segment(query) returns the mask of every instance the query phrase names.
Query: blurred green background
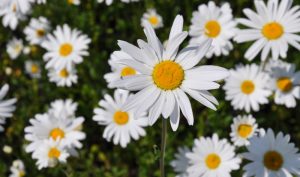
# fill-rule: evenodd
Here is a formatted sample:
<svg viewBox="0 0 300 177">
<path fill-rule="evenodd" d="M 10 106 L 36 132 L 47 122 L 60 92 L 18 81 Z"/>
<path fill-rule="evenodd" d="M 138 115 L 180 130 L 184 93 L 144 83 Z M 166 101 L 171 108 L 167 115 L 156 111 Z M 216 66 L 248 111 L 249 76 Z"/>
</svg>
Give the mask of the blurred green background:
<svg viewBox="0 0 300 177">
<path fill-rule="evenodd" d="M 192 13 L 200 4 L 209 2 L 202 0 L 141 0 L 141 2 L 127 4 L 116 1 L 110 6 L 99 4 L 94 0 L 82 0 L 81 6 L 72 6 L 61 0 L 48 0 L 47 5 L 35 5 L 28 19 L 22 22 L 15 31 L 0 26 L 0 79 L 1 85 L 8 82 L 11 87 L 8 97 L 18 97 L 17 108 L 13 118 L 7 121 L 4 132 L 0 133 L 0 176 L 8 176 L 11 163 L 16 159 L 22 159 L 26 165 L 27 176 L 34 177 L 64 177 L 66 172 L 73 177 L 126 177 L 137 176 L 144 177 L 159 176 L 159 151 L 161 122 L 159 121 L 152 127 L 147 128 L 147 136 L 137 141 L 131 142 L 125 150 L 105 141 L 102 137 L 104 127 L 99 126 L 92 119 L 94 109 L 105 92 L 113 93 L 106 86 L 103 75 L 111 70 L 107 63 L 111 52 L 118 49 L 116 40 L 120 39 L 135 43 L 137 39 L 144 38 L 140 20 L 144 12 L 149 8 L 156 8 L 158 13 L 163 17 L 165 27 L 156 31 L 162 41 L 167 39 L 172 22 L 177 14 L 183 14 L 185 21 L 185 29 L 188 30 Z M 77 65 L 79 79 L 77 84 L 70 88 L 61 88 L 48 81 L 47 72 L 43 70 L 42 79 L 31 79 L 25 72 L 24 64 L 26 60 L 40 61 L 44 64 L 42 57 L 45 51 L 38 47 L 33 47 L 34 51 L 29 56 L 23 55 L 16 60 L 10 60 L 6 52 L 6 43 L 14 37 L 21 38 L 25 41 L 23 30 L 30 18 L 44 16 L 50 21 L 53 29 L 57 25 L 68 24 L 73 28 L 79 28 L 92 39 L 89 51 L 91 56 L 86 57 L 82 64 Z M 61 165 L 54 168 L 44 169 L 40 171 L 36 168 L 35 163 L 30 154 L 25 154 L 23 146 L 27 143 L 24 139 L 24 127 L 29 125 L 28 120 L 38 113 L 45 112 L 53 100 L 70 98 L 79 103 L 77 115 L 85 117 L 83 130 L 87 135 L 87 139 L 83 142 L 84 146 L 80 151 L 80 158 L 68 158 L 68 165 Z M 211 136 L 213 132 L 218 134 L 223 138 L 229 138 L 230 125 L 234 116 L 245 113 L 241 111 L 234 111 L 229 102 L 225 100 L 224 90 L 220 89 L 212 92 L 220 102 L 217 112 L 209 110 L 195 101 L 192 101 L 195 118 L 195 126 L 188 126 L 186 120 L 182 117 L 178 131 L 172 132 L 169 126 L 166 154 L 167 176 L 176 176 L 169 164 L 174 157 L 177 147 L 185 145 L 192 147 L 193 140 L 201 136 Z M 283 106 L 277 106 L 271 99 L 270 104 L 262 106 L 260 112 L 253 114 L 262 129 L 270 127 L 277 132 L 282 131 L 291 134 L 293 142 L 300 147 L 300 126 L 299 122 L 300 104 L 294 109 L 288 109 Z M 210 59 L 201 63 L 212 64 L 230 68 L 239 63 L 250 63 L 242 57 L 249 44 L 244 44 L 237 46 L 235 43 L 235 48 L 229 56 Z M 235 0 L 230 2 L 235 17 L 242 17 L 242 9 L 247 7 L 253 8 L 253 0 Z M 286 61 L 297 64 L 297 70 L 300 66 L 299 53 L 290 47 Z M 13 146 L 13 154 L 5 154 L 2 150 L 4 145 Z M 5 68 L 12 67 L 13 73 L 9 76 L 5 74 Z M 231 176 L 238 177 L 242 176 L 242 171 L 237 171 Z M 300 4 L 300 0 L 296 0 L 293 5 Z M 214 1 L 219 5 L 225 1 Z M 259 63 L 259 57 L 253 61 Z"/>
</svg>

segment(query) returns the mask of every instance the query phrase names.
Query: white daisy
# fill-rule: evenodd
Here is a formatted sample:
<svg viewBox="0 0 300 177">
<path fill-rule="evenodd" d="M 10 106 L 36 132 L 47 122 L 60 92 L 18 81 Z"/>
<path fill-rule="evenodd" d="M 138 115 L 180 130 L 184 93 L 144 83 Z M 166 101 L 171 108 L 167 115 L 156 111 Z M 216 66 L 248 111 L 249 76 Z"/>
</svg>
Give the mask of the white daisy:
<svg viewBox="0 0 300 177">
<path fill-rule="evenodd" d="M 107 5 L 111 5 L 113 2 L 113 0 L 97 0 L 98 3 L 102 3 L 105 2 L 106 4 Z M 121 2 L 129 3 L 130 2 L 137 2 L 140 0 L 121 0 Z"/>
<path fill-rule="evenodd" d="M 157 15 L 156 9 L 148 9 L 146 13 L 144 13 L 142 18 L 141 19 L 141 24 L 144 28 L 145 26 L 145 22 L 149 22 L 154 29 L 157 29 L 163 27 L 163 21 L 162 17 L 158 14 Z"/>
<path fill-rule="evenodd" d="M 146 127 L 148 124 L 148 119 L 145 112 L 139 114 L 135 114 L 133 110 L 125 111 L 121 109 L 132 96 L 128 91 L 121 90 L 117 89 L 114 93 L 114 98 L 107 94 L 104 96 L 104 100 L 101 100 L 99 103 L 100 108 L 95 108 L 94 110 L 95 116 L 94 114 L 93 120 L 97 121 L 101 125 L 105 125 L 106 127 L 104 131 L 103 136 L 109 143 L 113 138 L 113 142 L 115 145 L 120 144 L 124 149 L 131 140 L 132 139 L 137 140 L 141 137 L 147 135 L 143 127 Z"/>
<path fill-rule="evenodd" d="M 50 82 L 52 82 L 56 83 L 57 86 L 62 87 L 66 87 L 64 86 L 71 87 L 73 83 L 74 84 L 77 84 L 77 78 L 78 80 L 77 72 L 74 66 L 70 69 L 65 68 L 59 69 L 50 69 L 48 75 Z"/>
<path fill-rule="evenodd" d="M 25 70 L 30 77 L 35 78 L 40 78 L 41 76 L 41 68 L 40 63 L 36 61 L 29 60 L 25 62 Z"/>
<path fill-rule="evenodd" d="M 206 138 L 202 137 L 194 141 L 194 145 L 192 151 L 186 155 L 189 160 L 190 165 L 187 170 L 190 177 L 201 177 L 205 176 L 214 177 L 226 177 L 230 176 L 231 171 L 239 169 L 241 159 L 235 156 L 235 148 L 229 143 L 224 139 L 219 140 L 218 135 L 214 134 L 211 138 Z"/>
<path fill-rule="evenodd" d="M 67 0 L 68 3 L 72 5 L 80 5 L 80 0 Z"/>
<path fill-rule="evenodd" d="M 296 99 L 294 98 L 300 99 L 300 71 L 296 72 L 295 70 L 296 66 L 293 64 L 287 64 L 285 65 L 280 65 L 273 67 L 272 68 L 270 72 L 271 77 L 270 82 L 270 88 L 275 91 L 275 97 L 274 99 L 276 104 L 283 105 L 284 105 L 289 108 L 297 107 L 296 106 Z"/>
<path fill-rule="evenodd" d="M 273 130 L 268 129 L 265 135 L 255 136 L 250 139 L 250 144 L 247 148 L 248 152 L 243 154 L 244 158 L 251 162 L 245 165 L 243 169 L 245 170 L 244 176 L 247 177 L 290 177 L 293 175 L 300 175 L 300 156 L 298 148 L 296 148 L 294 144 L 289 142 L 291 137 L 288 135 L 284 136 L 281 132 L 275 136 Z"/>
<path fill-rule="evenodd" d="M 18 160 L 14 160 L 12 166 L 10 168 L 10 173 L 9 177 L 24 177 L 26 175 L 25 166 L 23 162 L 24 161 Z"/>
<path fill-rule="evenodd" d="M 211 58 L 213 55 L 217 56 L 224 55 L 228 55 L 233 48 L 233 46 L 230 40 L 235 36 L 236 30 L 236 23 L 233 18 L 232 10 L 229 3 L 225 3 L 220 7 L 216 6 L 216 5 L 213 1 L 209 1 L 208 5 L 203 4 L 198 7 L 198 11 L 193 12 L 192 24 L 190 27 L 189 33 L 191 37 L 190 44 L 192 45 L 196 45 L 208 39 L 213 39 L 212 45 L 212 49 L 206 55 L 207 58 Z"/>
<path fill-rule="evenodd" d="M 245 146 L 249 145 L 249 139 L 253 136 L 258 132 L 258 126 L 255 119 L 254 119 L 252 115 L 247 115 L 241 116 L 239 115 L 233 119 L 233 123 L 231 126 L 231 131 L 230 135 L 231 137 L 231 141 L 237 146 Z"/>
<path fill-rule="evenodd" d="M 62 163 L 66 163 L 67 159 L 70 155 L 64 147 L 64 146 L 59 140 L 58 138 L 57 140 L 51 139 L 46 139 L 48 140 L 44 140 L 38 148 L 34 150 L 33 155 L 32 154 L 33 159 L 37 159 L 36 165 L 37 164 L 39 170 L 43 168 L 56 166 L 58 162 Z"/>
<path fill-rule="evenodd" d="M 77 148 L 82 148 L 81 140 L 85 139 L 85 133 L 77 129 L 82 126 L 84 119 L 83 117 L 71 117 L 67 116 L 66 112 L 62 111 L 58 116 L 51 111 L 47 113 L 43 114 L 37 114 L 34 119 L 30 119 L 31 125 L 25 128 L 25 139 L 31 142 L 26 148 L 26 152 L 32 152 L 38 147 L 42 144 L 45 139 L 52 139 L 56 140 L 60 139 L 62 145 L 64 145 L 70 148 L 74 147 Z"/>
<path fill-rule="evenodd" d="M 189 160 L 186 156 L 186 154 L 191 152 L 191 150 L 187 147 L 186 146 L 178 148 L 178 152 L 175 155 L 175 160 L 171 161 L 171 165 L 176 173 L 179 173 L 175 176 L 178 177 L 188 177 L 187 169 L 189 165 Z"/>
<path fill-rule="evenodd" d="M 30 44 L 34 45 L 39 44 L 41 44 L 45 39 L 47 33 L 49 32 L 50 28 L 50 24 L 48 20 L 44 17 L 40 17 L 38 18 L 32 18 L 29 24 L 24 30 L 24 32 L 26 36 L 26 40 L 30 42 Z"/>
<path fill-rule="evenodd" d="M 260 69 L 256 64 L 246 65 L 247 66 L 239 65 L 234 69 L 230 70 L 230 76 L 225 81 L 224 89 L 226 92 L 226 100 L 231 100 L 231 104 L 235 110 L 244 110 L 249 113 L 251 110 L 255 111 L 259 111 L 260 104 L 268 104 L 268 99 L 267 97 L 271 95 L 271 91 L 268 89 L 266 84 L 269 80 L 269 76 Z"/>
<path fill-rule="evenodd" d="M 7 94 L 9 89 L 9 85 L 6 84 L 1 88 L 0 93 L 0 132 L 4 130 L 4 129 L 1 125 L 5 124 L 6 117 L 7 118 L 9 118 L 13 116 L 12 113 L 16 108 L 15 104 L 17 100 L 16 98 L 4 100 L 4 98 Z"/>
<path fill-rule="evenodd" d="M 48 52 L 44 56 L 44 60 L 47 61 L 46 68 L 50 68 L 52 67 L 56 69 L 61 69 L 66 68 L 71 71 L 73 64 L 78 64 L 83 62 L 83 56 L 89 56 L 88 49 L 88 44 L 92 41 L 85 35 L 81 34 L 81 32 L 76 29 L 72 30 L 69 26 L 65 24 L 65 25 L 57 27 L 53 34 L 48 34 L 46 40 L 42 43 L 42 47 L 44 47 Z"/>
<path fill-rule="evenodd" d="M 59 99 L 54 101 L 49 105 L 51 106 L 49 110 L 49 112 L 52 112 L 57 117 L 59 117 L 59 113 L 60 115 L 62 111 L 63 112 L 65 113 L 67 117 L 74 117 L 77 109 L 78 104 L 71 99 L 61 100 L 63 99 Z"/>
<path fill-rule="evenodd" d="M 112 85 L 124 77 L 130 77 L 130 76 L 138 74 L 138 72 L 134 69 L 133 68 L 123 64 L 118 63 L 119 60 L 124 59 L 131 59 L 133 60 L 131 56 L 130 57 L 127 53 L 120 51 L 116 51 L 112 53 L 108 62 L 111 67 L 112 72 L 105 74 L 104 77 L 108 84 L 109 89 L 110 88 L 114 88 Z"/>
<path fill-rule="evenodd" d="M 6 50 L 10 58 L 14 60 L 15 59 L 19 57 L 22 52 L 24 46 L 23 43 L 22 39 L 18 39 L 14 38 L 13 39 L 9 41 L 7 45 L 7 49 Z"/>
<path fill-rule="evenodd" d="M 149 121 L 152 126 L 162 114 L 164 118 L 170 117 L 170 121 L 173 131 L 177 130 L 179 124 L 180 110 L 188 121 L 189 125 L 193 125 L 194 121 L 193 113 L 190 101 L 186 94 L 187 93 L 193 98 L 209 108 L 216 110 L 214 104 L 218 104 L 217 100 L 206 90 L 219 89 L 219 84 L 215 82 L 228 76 L 228 71 L 223 68 L 215 66 L 203 66 L 195 67 L 207 52 L 211 45 L 210 39 L 197 47 L 188 47 L 178 52 L 179 46 L 189 34 L 185 31 L 182 31 L 183 27 L 183 20 L 182 16 L 178 15 L 173 24 L 170 34 L 167 46 L 164 48 L 156 35 L 154 30 L 148 22 L 144 30 L 148 43 L 142 40 L 138 40 L 138 47 L 124 41 L 119 41 L 118 44 L 123 52 L 131 56 L 134 60 L 123 59 L 118 62 L 125 64 L 133 68 L 141 74 L 129 77 L 125 77 L 114 85 L 131 91 L 139 91 L 122 109 L 126 111 L 133 108 L 137 108 L 137 113 L 142 112 L 149 109 Z"/>
<path fill-rule="evenodd" d="M 268 0 L 267 4 L 262 0 L 256 0 L 254 1 L 257 12 L 251 11 L 253 10 L 247 8 L 243 10 L 248 19 L 242 18 L 237 21 L 250 29 L 243 29 L 239 30 L 235 39 L 239 43 L 251 41 L 255 41 L 253 45 L 249 48 L 245 54 L 245 58 L 252 61 L 261 51 L 261 60 L 265 60 L 271 52 L 273 59 L 278 59 L 279 57 L 286 58 L 289 44 L 296 48 L 296 49 L 300 50 L 300 36 L 295 33 L 300 33 L 300 15 L 299 6 L 292 7 L 293 0 L 281 0 L 280 2 L 277 0 Z"/>
</svg>

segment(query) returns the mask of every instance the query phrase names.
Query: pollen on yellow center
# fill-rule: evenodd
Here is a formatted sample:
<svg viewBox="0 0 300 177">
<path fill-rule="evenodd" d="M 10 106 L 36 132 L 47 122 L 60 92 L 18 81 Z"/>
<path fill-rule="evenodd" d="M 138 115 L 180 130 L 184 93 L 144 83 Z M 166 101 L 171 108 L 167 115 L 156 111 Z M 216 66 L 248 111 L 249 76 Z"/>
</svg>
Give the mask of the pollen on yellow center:
<svg viewBox="0 0 300 177">
<path fill-rule="evenodd" d="M 241 124 L 240 126 L 239 124 L 238 131 L 237 129 L 239 136 L 241 136 L 243 138 L 248 138 L 251 133 L 252 133 L 253 127 L 251 125 L 247 124 Z"/>
<path fill-rule="evenodd" d="M 54 147 L 50 149 L 48 153 L 48 157 L 50 158 L 54 158 L 58 159 L 59 158 L 61 153 L 57 148 Z"/>
<path fill-rule="evenodd" d="M 64 57 L 65 57 L 69 56 L 72 52 L 73 50 L 73 46 L 69 43 L 65 43 L 61 45 L 59 51 L 60 55 Z"/>
<path fill-rule="evenodd" d="M 255 88 L 255 87 L 254 83 L 250 80 L 245 80 L 241 85 L 241 90 L 243 93 L 248 95 L 254 92 Z"/>
<path fill-rule="evenodd" d="M 269 40 L 275 40 L 279 38 L 283 35 L 284 31 L 284 29 L 282 25 L 276 22 L 271 22 L 266 24 L 265 24 L 262 29 L 262 32 L 263 36 Z"/>
<path fill-rule="evenodd" d="M 128 76 L 135 75 L 136 73 L 135 69 L 134 69 L 130 67 L 124 67 L 121 72 L 121 76 L 123 77 Z"/>
<path fill-rule="evenodd" d="M 184 79 L 184 71 L 182 67 L 178 64 L 176 62 L 170 61 L 163 61 L 155 66 L 153 71 L 152 76 L 153 80 L 157 87 L 163 90 L 173 90 L 181 86 L 182 83 Z"/>
<path fill-rule="evenodd" d="M 277 87 L 278 87 L 280 91 L 284 92 L 288 92 L 292 89 L 293 85 L 293 84 L 290 78 L 286 77 L 282 77 L 278 79 L 277 82 Z"/>
<path fill-rule="evenodd" d="M 59 138 L 61 139 L 64 138 L 65 134 L 63 130 L 59 128 L 54 128 L 54 130 L 53 128 L 49 134 L 49 137 L 51 137 L 55 140 Z"/>
<path fill-rule="evenodd" d="M 206 157 L 205 162 L 207 167 L 212 170 L 218 168 L 221 163 L 221 159 L 220 156 L 214 153 L 213 153 L 211 154 L 210 154 Z"/>
<path fill-rule="evenodd" d="M 158 18 L 156 16 L 152 16 L 148 19 L 149 21 L 152 25 L 157 25 L 159 22 Z"/>
<path fill-rule="evenodd" d="M 64 69 L 63 69 L 59 72 L 59 76 L 63 78 L 67 78 L 69 75 L 69 73 L 65 67 Z"/>
<path fill-rule="evenodd" d="M 264 161 L 264 166 L 270 170 L 277 171 L 282 167 L 284 161 L 282 155 L 279 153 L 275 151 L 269 151 L 265 153 L 263 163 Z"/>
<path fill-rule="evenodd" d="M 116 124 L 120 125 L 124 125 L 127 124 L 129 120 L 129 116 L 127 112 L 117 111 L 116 113 L 115 111 L 114 117 L 113 117 Z"/>
<path fill-rule="evenodd" d="M 221 27 L 218 21 L 212 20 L 210 21 L 208 21 L 205 25 L 205 33 L 208 37 L 213 38 L 217 37 L 219 35 L 221 31 Z"/>
<path fill-rule="evenodd" d="M 32 64 L 31 67 L 31 73 L 36 74 L 37 72 L 38 74 L 39 68 L 36 64 Z"/>
<path fill-rule="evenodd" d="M 42 37 L 45 36 L 45 30 L 41 29 L 37 30 L 36 29 L 36 34 L 38 37 Z"/>
</svg>

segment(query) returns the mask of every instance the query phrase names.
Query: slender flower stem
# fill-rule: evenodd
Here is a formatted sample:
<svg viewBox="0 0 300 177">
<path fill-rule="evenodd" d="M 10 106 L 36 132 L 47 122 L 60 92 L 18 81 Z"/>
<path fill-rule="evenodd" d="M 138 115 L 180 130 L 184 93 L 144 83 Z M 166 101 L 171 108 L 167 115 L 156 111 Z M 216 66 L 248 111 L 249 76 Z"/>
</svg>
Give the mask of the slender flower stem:
<svg viewBox="0 0 300 177">
<path fill-rule="evenodd" d="M 160 167 L 161 177 L 165 177 L 165 165 L 164 161 L 165 155 L 166 144 L 167 134 L 167 119 L 162 118 L 162 124 L 161 141 L 161 146 L 160 153 L 161 151 L 160 160 Z"/>
</svg>

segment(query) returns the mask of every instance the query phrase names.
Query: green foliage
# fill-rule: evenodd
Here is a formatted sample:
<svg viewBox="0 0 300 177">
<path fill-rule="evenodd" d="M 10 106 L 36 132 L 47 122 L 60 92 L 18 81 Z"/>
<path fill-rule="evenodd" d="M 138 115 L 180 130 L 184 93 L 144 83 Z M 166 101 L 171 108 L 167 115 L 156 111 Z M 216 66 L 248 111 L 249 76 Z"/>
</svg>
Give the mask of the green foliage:
<svg viewBox="0 0 300 177">
<path fill-rule="evenodd" d="M 23 29 L 28 24 L 28 20 L 21 23 L 15 32 L 0 26 L 0 73 L 1 85 L 8 82 L 11 88 L 8 96 L 18 98 L 17 108 L 12 119 L 8 119 L 5 132 L 0 134 L 0 146 L 9 145 L 13 147 L 13 153 L 9 155 L 0 150 L 0 176 L 7 176 L 13 159 L 21 158 L 25 163 L 29 177 L 52 177 L 68 175 L 74 177 L 115 177 L 138 176 L 144 177 L 159 176 L 159 150 L 161 122 L 159 121 L 152 127 L 147 127 L 147 136 L 137 141 L 131 142 L 126 150 L 105 141 L 102 137 L 104 127 L 99 126 L 92 120 L 93 110 L 105 93 L 113 91 L 108 89 L 102 76 L 110 70 L 107 61 L 111 52 L 118 50 L 117 39 L 133 42 L 140 38 L 145 38 L 140 23 L 140 19 L 143 13 L 149 8 L 156 8 L 158 13 L 162 15 L 165 27 L 156 31 L 160 39 L 167 39 L 171 24 L 178 13 L 182 14 L 185 19 L 185 27 L 187 31 L 192 14 L 199 4 L 209 2 L 205 0 L 143 0 L 137 3 L 126 4 L 116 1 L 110 6 L 99 4 L 94 0 L 82 0 L 81 6 L 71 6 L 62 0 L 48 0 L 47 5 L 35 5 L 32 12 L 32 17 L 44 16 L 50 20 L 52 27 L 66 23 L 72 27 L 80 29 L 93 40 L 89 50 L 90 56 L 86 57 L 83 63 L 77 66 L 79 79 L 78 84 L 71 88 L 59 88 L 54 84 L 49 82 L 46 71 L 43 71 L 43 76 L 40 80 L 31 79 L 24 71 L 24 62 L 30 59 L 42 62 L 42 56 L 45 51 L 41 48 L 35 46 L 36 50 L 29 56 L 24 55 L 15 60 L 10 60 L 5 51 L 7 42 L 14 36 L 24 39 Z M 61 165 L 55 168 L 44 169 L 40 171 L 36 168 L 35 163 L 30 154 L 25 153 L 23 146 L 27 143 L 24 139 L 24 127 L 29 126 L 29 121 L 35 114 L 44 112 L 52 101 L 62 98 L 70 98 L 79 103 L 77 114 L 86 118 L 83 130 L 87 134 L 87 138 L 84 142 L 84 146 L 80 151 L 80 158 L 70 158 L 67 165 Z M 201 136 L 210 136 L 215 132 L 223 138 L 229 138 L 230 126 L 233 117 L 244 112 L 233 110 L 229 102 L 225 100 L 224 90 L 220 89 L 212 92 L 220 102 L 217 112 L 209 110 L 195 101 L 192 102 L 196 120 L 194 126 L 188 126 L 186 120 L 182 117 L 178 131 L 172 132 L 169 126 L 166 155 L 167 165 L 174 157 L 177 147 L 185 145 L 192 147 L 193 140 Z M 299 148 L 300 142 L 300 126 L 299 122 L 300 104 L 294 109 L 288 109 L 283 106 L 275 106 L 272 101 L 269 105 L 263 106 L 260 112 L 254 114 L 260 126 L 264 128 L 272 127 L 276 132 L 280 131 L 291 134 L 293 140 Z M 208 64 L 212 64 L 230 68 L 239 63 L 248 63 L 242 56 L 249 45 L 243 44 L 235 47 L 230 56 L 215 58 L 202 62 Z M 242 8 L 253 7 L 252 1 L 246 0 L 230 1 L 236 17 L 242 17 Z M 298 52 L 290 48 L 287 61 L 295 63 L 299 66 L 300 62 Z M 175 176 L 169 164 L 166 168 L 168 177 Z M 13 73 L 9 76 L 5 74 L 5 68 L 12 67 Z M 235 173 L 235 177 L 241 176 L 242 171 Z M 299 4 L 300 0 L 295 0 L 294 4 Z M 222 1 L 216 0 L 219 5 Z M 254 62 L 259 62 L 258 57 Z"/>
</svg>

